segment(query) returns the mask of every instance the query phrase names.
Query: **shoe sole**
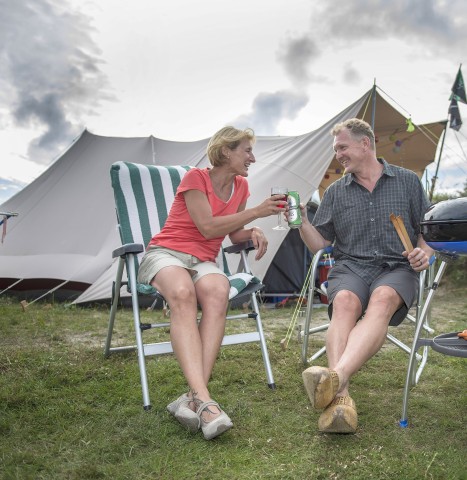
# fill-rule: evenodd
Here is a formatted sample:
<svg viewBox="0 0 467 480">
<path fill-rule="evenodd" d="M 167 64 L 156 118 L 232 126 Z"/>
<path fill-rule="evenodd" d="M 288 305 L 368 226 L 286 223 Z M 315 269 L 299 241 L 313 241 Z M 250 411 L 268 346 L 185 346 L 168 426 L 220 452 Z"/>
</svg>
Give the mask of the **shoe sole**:
<svg viewBox="0 0 467 480">
<path fill-rule="evenodd" d="M 210 440 L 220 435 L 228 430 L 233 427 L 233 423 L 222 423 L 218 425 L 217 426 L 213 431 L 205 432 L 205 429 L 203 429 L 203 433 L 204 437 L 206 440 Z"/>
<path fill-rule="evenodd" d="M 332 377 L 329 373 L 329 370 L 323 367 L 311 367 L 302 372 L 302 376 L 305 389 L 308 395 L 311 404 L 314 409 L 319 410 L 327 407 L 332 401 L 338 389 L 333 389 Z"/>
<path fill-rule="evenodd" d="M 334 417 L 330 424 L 326 426 L 319 427 L 319 431 L 323 433 L 339 433 L 352 434 L 356 432 L 357 427 L 351 426 L 344 416 L 343 416 L 337 415 L 339 416 Z"/>
</svg>

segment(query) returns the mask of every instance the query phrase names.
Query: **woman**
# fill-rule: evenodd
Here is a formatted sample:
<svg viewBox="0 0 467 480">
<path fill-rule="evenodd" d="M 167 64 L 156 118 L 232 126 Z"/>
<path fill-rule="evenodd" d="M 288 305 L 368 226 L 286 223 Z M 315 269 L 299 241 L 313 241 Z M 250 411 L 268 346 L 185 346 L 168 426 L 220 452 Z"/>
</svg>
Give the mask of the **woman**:
<svg viewBox="0 0 467 480">
<path fill-rule="evenodd" d="M 183 425 L 195 433 L 201 427 L 204 437 L 209 440 L 230 429 L 233 425 L 229 417 L 210 396 L 208 383 L 224 334 L 226 313 L 228 306 L 229 283 L 225 274 L 216 266 L 215 261 L 225 236 L 229 235 L 232 244 L 251 239 L 257 251 L 255 259 L 259 260 L 266 252 L 268 242 L 260 228 L 254 227 L 244 229 L 245 225 L 256 219 L 276 214 L 287 205 L 279 196 L 268 197 L 261 205 L 246 209 L 246 202 L 249 195 L 247 178 L 250 165 L 256 161 L 252 150 L 255 139 L 252 129 L 240 130 L 229 126 L 223 128 L 210 139 L 206 152 L 213 168 L 192 169 L 185 174 L 178 188 L 175 199 L 167 220 L 160 233 L 152 238 L 140 266 L 138 277 L 138 282 L 150 284 L 162 294 L 170 306 L 171 316 L 170 336 L 174 352 L 189 386 L 189 391 L 168 405 L 167 409 Z M 197 325 L 197 313 L 198 303 L 202 311 L 201 322 Z"/>
</svg>

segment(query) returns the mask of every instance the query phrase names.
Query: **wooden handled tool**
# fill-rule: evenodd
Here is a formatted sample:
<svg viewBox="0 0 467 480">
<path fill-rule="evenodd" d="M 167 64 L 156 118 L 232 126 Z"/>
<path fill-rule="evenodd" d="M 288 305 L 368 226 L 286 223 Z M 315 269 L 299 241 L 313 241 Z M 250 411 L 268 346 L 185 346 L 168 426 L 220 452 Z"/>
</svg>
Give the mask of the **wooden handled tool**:
<svg viewBox="0 0 467 480">
<path fill-rule="evenodd" d="M 390 215 L 390 219 L 393 224 L 404 247 L 409 254 L 414 248 L 407 233 L 403 220 L 401 216 L 395 216 L 392 212 Z"/>
</svg>

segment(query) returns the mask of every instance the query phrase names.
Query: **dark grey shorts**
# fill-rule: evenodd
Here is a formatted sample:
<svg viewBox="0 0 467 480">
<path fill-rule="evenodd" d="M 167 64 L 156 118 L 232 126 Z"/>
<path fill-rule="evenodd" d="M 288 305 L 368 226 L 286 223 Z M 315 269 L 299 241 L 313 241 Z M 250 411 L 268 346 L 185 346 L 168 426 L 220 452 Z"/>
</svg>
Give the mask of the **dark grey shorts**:
<svg viewBox="0 0 467 480">
<path fill-rule="evenodd" d="M 370 297 L 374 290 L 380 286 L 390 286 L 397 292 L 404 301 L 404 305 L 398 310 L 394 314 L 390 321 L 389 325 L 396 326 L 402 322 L 413 304 L 417 295 L 419 283 L 418 276 L 414 275 L 409 271 L 403 268 L 399 268 L 392 270 L 386 269 L 369 285 L 360 277 L 354 273 L 351 269 L 344 265 L 336 265 L 329 271 L 327 291 L 329 302 L 328 312 L 331 319 L 332 313 L 332 302 L 338 292 L 342 290 L 347 290 L 356 294 L 360 298 L 363 313 L 368 305 Z"/>
</svg>

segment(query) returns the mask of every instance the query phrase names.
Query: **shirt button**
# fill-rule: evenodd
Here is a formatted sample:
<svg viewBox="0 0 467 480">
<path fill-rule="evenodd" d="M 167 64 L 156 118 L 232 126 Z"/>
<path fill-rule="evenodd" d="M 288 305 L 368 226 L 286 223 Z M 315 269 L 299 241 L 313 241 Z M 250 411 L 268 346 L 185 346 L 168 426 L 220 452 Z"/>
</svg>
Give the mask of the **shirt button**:
<svg viewBox="0 0 467 480">
<path fill-rule="evenodd" d="M 373 222 L 374 222 L 374 218 L 371 218 L 370 221 Z"/>
<path fill-rule="evenodd" d="M 373 202 L 369 202 L 370 207 L 372 204 L 373 206 Z"/>
</svg>

